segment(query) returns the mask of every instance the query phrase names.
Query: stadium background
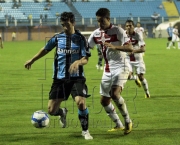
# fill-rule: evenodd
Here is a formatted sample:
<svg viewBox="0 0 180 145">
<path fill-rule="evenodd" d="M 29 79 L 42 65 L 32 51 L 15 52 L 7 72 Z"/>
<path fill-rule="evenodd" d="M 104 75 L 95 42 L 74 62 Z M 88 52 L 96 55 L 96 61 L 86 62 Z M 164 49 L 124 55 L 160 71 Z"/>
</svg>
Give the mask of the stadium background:
<svg viewBox="0 0 180 145">
<path fill-rule="evenodd" d="M 177 0 L 114 0 L 71 0 L 33 0 L 0 0 L 0 32 L 4 41 L 11 41 L 11 36 L 12 32 L 16 32 L 16 40 L 20 41 L 25 40 L 43 40 L 47 37 L 51 37 L 55 33 L 62 31 L 59 22 L 59 14 L 65 11 L 71 11 L 75 14 L 76 20 L 76 28 L 83 32 L 91 31 L 97 28 L 97 24 L 95 14 L 98 8 L 102 7 L 106 7 L 110 9 L 111 13 L 111 22 L 118 25 L 121 24 L 122 26 L 127 19 L 131 19 L 135 22 L 141 22 L 142 26 L 146 29 L 148 33 L 148 37 L 152 37 L 152 31 L 153 27 L 157 27 L 160 23 L 164 22 L 173 21 L 179 19 L 180 7 L 180 2 Z M 153 15 L 157 15 L 154 17 Z"/>
</svg>

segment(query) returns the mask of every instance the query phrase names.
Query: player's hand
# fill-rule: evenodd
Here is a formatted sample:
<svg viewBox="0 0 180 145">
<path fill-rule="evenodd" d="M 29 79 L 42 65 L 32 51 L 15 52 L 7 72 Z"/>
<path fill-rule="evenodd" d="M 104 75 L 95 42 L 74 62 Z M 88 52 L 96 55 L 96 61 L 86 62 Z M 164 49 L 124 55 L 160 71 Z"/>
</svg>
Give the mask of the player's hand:
<svg viewBox="0 0 180 145">
<path fill-rule="evenodd" d="M 31 66 L 34 62 L 31 60 L 30 60 L 26 61 L 26 63 L 24 65 L 26 69 L 27 67 L 28 71 L 31 67 Z"/>
<path fill-rule="evenodd" d="M 134 48 L 133 50 L 133 46 L 132 43 L 127 43 L 129 44 L 124 45 L 124 51 L 127 52 L 133 52 Z"/>
<path fill-rule="evenodd" d="M 70 74 L 74 74 L 78 72 L 80 62 L 79 64 L 79 60 L 76 61 L 72 64 L 70 65 L 69 72 Z"/>
<path fill-rule="evenodd" d="M 103 45 L 111 49 L 116 50 L 116 48 L 113 44 L 106 42 L 104 43 L 103 44 Z"/>
</svg>

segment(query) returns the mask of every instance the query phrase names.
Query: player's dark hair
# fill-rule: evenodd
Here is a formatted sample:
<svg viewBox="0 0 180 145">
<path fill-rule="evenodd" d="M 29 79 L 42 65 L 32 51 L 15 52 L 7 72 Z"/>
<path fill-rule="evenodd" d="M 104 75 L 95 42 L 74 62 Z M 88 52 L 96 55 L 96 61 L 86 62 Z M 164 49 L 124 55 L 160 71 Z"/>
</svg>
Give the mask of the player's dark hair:
<svg viewBox="0 0 180 145">
<path fill-rule="evenodd" d="M 75 17 L 73 13 L 71 12 L 63 12 L 60 16 L 60 21 L 66 21 L 70 20 L 71 23 L 74 23 L 75 21 Z"/>
<path fill-rule="evenodd" d="M 134 26 L 134 22 L 131 20 L 126 20 L 125 24 L 128 23 L 132 23 L 133 27 Z"/>
<path fill-rule="evenodd" d="M 96 16 L 104 17 L 109 18 L 110 18 L 110 10 L 106 8 L 99 8 L 97 12 L 96 11 Z"/>
</svg>

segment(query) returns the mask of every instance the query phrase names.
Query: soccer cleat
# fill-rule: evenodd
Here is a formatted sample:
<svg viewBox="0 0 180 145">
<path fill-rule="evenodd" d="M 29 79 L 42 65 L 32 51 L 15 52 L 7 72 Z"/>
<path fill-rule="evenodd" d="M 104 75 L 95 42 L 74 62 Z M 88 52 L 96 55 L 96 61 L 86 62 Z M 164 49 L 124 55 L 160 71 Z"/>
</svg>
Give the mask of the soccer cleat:
<svg viewBox="0 0 180 145">
<path fill-rule="evenodd" d="M 90 134 L 88 130 L 86 131 L 82 131 L 82 134 L 80 135 L 85 136 L 83 137 L 87 140 L 90 140 L 94 138 L 90 135 Z"/>
<path fill-rule="evenodd" d="M 103 67 L 101 65 L 100 70 L 103 70 Z"/>
<path fill-rule="evenodd" d="M 107 131 L 110 132 L 122 131 L 126 128 L 122 127 L 117 127 L 117 126 L 111 129 Z"/>
<path fill-rule="evenodd" d="M 132 130 L 132 122 L 131 119 L 129 123 L 125 122 L 125 124 L 124 135 L 125 135 L 129 134 Z"/>
<path fill-rule="evenodd" d="M 99 71 L 100 67 L 97 63 L 96 67 Z"/>
<path fill-rule="evenodd" d="M 66 118 L 68 110 L 66 108 L 62 108 L 63 112 L 64 113 L 60 116 L 59 117 L 59 121 L 63 129 L 64 128 L 66 127 Z"/>
<path fill-rule="evenodd" d="M 136 85 L 139 87 L 141 87 L 141 83 L 138 76 L 137 77 L 135 81 Z"/>
<path fill-rule="evenodd" d="M 175 49 L 176 49 L 176 47 L 172 47 Z"/>
<path fill-rule="evenodd" d="M 167 47 L 167 49 L 170 49 L 170 47 Z"/>
<path fill-rule="evenodd" d="M 145 98 L 150 98 L 150 94 L 148 93 L 146 93 L 145 96 Z"/>
</svg>

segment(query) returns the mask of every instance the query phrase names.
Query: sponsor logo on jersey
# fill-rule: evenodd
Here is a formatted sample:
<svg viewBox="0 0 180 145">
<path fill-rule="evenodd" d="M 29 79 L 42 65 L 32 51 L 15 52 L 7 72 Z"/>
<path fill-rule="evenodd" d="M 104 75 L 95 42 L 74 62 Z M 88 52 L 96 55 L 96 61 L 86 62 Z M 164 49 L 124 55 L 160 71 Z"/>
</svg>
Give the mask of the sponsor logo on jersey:
<svg viewBox="0 0 180 145">
<path fill-rule="evenodd" d="M 96 32 L 94 35 L 94 37 L 100 37 L 101 36 L 101 32 Z"/>
<path fill-rule="evenodd" d="M 69 49 L 64 49 L 58 48 L 57 51 L 59 53 L 74 54 L 80 53 L 79 52 L 79 50 L 70 49 L 68 50 Z"/>
</svg>

